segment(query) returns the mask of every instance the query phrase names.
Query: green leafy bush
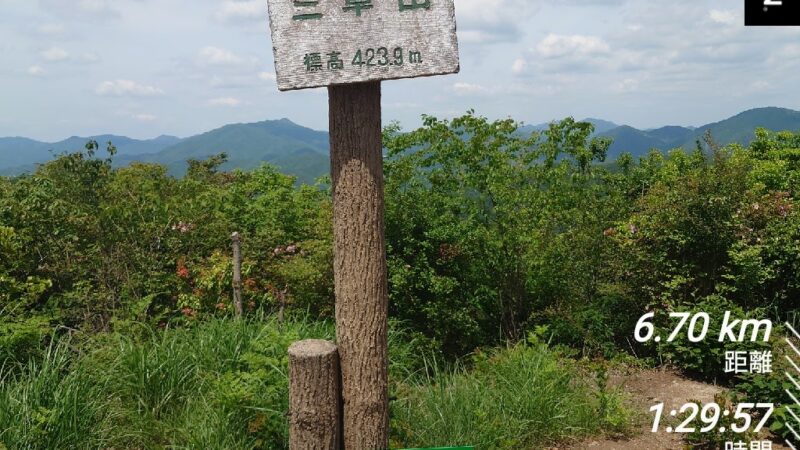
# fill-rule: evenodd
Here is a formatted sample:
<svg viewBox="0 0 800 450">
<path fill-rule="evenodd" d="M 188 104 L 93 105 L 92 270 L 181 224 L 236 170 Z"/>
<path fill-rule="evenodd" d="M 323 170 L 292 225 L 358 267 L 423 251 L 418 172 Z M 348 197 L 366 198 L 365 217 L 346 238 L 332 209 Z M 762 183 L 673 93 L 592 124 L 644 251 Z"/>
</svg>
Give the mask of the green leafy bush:
<svg viewBox="0 0 800 450">
<path fill-rule="evenodd" d="M 720 342 L 721 329 L 726 313 L 730 313 L 731 320 L 763 319 L 763 311 L 746 312 L 740 307 L 720 296 L 710 296 L 693 305 L 681 307 L 676 307 L 674 311 L 665 311 L 657 316 L 656 336 L 661 336 L 661 342 L 656 344 L 660 356 L 667 362 L 696 377 L 720 383 L 731 381 L 736 373 L 725 373 L 726 359 L 726 351 L 764 351 L 771 350 L 770 344 L 762 342 L 734 342 L 727 338 Z M 678 320 L 667 316 L 669 312 L 686 312 L 693 318 L 699 313 L 705 313 L 709 316 L 707 336 L 699 342 L 690 342 L 689 337 L 690 321 L 685 326 L 672 342 L 667 342 L 667 338 L 678 324 Z M 699 319 L 693 333 L 698 335 L 703 327 L 704 321 Z M 762 332 L 758 339 L 764 338 Z M 776 334 L 771 334 L 773 339 Z"/>
</svg>

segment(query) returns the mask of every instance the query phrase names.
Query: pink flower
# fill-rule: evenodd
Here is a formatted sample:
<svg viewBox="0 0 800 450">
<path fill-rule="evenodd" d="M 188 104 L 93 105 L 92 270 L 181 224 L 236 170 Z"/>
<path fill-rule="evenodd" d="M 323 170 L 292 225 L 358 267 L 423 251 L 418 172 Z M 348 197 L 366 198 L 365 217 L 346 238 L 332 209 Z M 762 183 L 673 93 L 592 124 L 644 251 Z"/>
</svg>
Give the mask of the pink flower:
<svg viewBox="0 0 800 450">
<path fill-rule="evenodd" d="M 176 272 L 177 276 L 178 276 L 185 279 L 189 278 L 190 273 L 189 272 L 188 268 L 184 266 L 180 266 L 177 270 Z"/>
</svg>

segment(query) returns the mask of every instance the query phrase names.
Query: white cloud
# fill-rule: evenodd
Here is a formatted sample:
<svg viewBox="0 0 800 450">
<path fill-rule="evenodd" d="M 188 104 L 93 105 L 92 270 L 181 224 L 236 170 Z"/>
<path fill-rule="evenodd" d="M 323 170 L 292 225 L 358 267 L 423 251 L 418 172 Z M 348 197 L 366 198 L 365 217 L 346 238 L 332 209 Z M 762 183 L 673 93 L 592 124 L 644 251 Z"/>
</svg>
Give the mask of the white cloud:
<svg viewBox="0 0 800 450">
<path fill-rule="evenodd" d="M 626 78 L 621 80 L 614 85 L 612 91 L 621 94 L 634 92 L 638 90 L 640 85 L 639 81 L 633 78 Z"/>
<path fill-rule="evenodd" d="M 519 75 L 524 74 L 527 68 L 527 62 L 525 59 L 519 58 L 513 62 L 512 67 L 512 73 L 516 75 Z"/>
<path fill-rule="evenodd" d="M 275 81 L 277 76 L 273 73 L 264 71 L 265 72 L 261 72 L 258 74 L 258 78 L 263 81 L 270 82 Z"/>
<path fill-rule="evenodd" d="M 526 23 L 526 19 L 539 11 L 541 2 L 533 2 L 529 0 L 456 0 L 455 4 L 457 15 L 459 31 L 459 39 L 466 43 L 479 43 L 483 44 L 501 42 L 518 41 L 523 34 L 521 29 Z"/>
<path fill-rule="evenodd" d="M 709 17 L 713 22 L 722 24 L 731 25 L 738 24 L 740 20 L 738 12 L 733 10 L 722 10 L 712 9 L 709 13 Z"/>
<path fill-rule="evenodd" d="M 538 8 L 531 5 L 530 0 L 456 0 L 455 3 L 457 13 L 459 17 L 469 21 L 477 21 L 487 23 L 498 23 L 511 16 L 518 15 L 523 12 Z"/>
<path fill-rule="evenodd" d="M 52 47 L 48 49 L 41 52 L 40 54 L 45 60 L 53 62 L 57 61 L 61 61 L 65 60 L 69 58 L 69 53 L 65 50 L 59 47 Z"/>
<path fill-rule="evenodd" d="M 34 66 L 30 66 L 27 70 L 27 73 L 32 76 L 40 76 L 44 75 L 45 71 L 44 70 L 41 66 L 37 65 L 32 65 Z"/>
<path fill-rule="evenodd" d="M 477 84 L 462 82 L 455 82 L 452 87 L 453 91 L 458 95 L 467 95 L 486 94 L 490 93 L 490 90 L 484 86 Z"/>
<path fill-rule="evenodd" d="M 266 19 L 268 13 L 265 1 L 259 0 L 225 0 L 218 9 L 215 15 L 217 19 L 224 21 L 233 21 L 262 20 Z"/>
<path fill-rule="evenodd" d="M 207 46 L 200 50 L 197 60 L 200 65 L 225 65 L 229 66 L 234 65 L 239 65 L 243 63 L 244 59 L 228 50 L 212 46 Z"/>
<path fill-rule="evenodd" d="M 632 66 L 649 61 L 647 53 L 641 54 L 624 49 L 612 52 L 610 44 L 604 39 L 598 36 L 576 34 L 572 35 L 566 35 L 550 33 L 540 40 L 528 53 L 528 57 L 519 58 L 512 67 L 512 73 L 516 75 L 539 75 L 543 73 L 583 73 L 614 70 L 629 70 Z"/>
<path fill-rule="evenodd" d="M 794 79 L 794 73 L 797 73 L 797 61 L 800 61 L 800 44 L 790 43 L 792 44 L 781 45 L 777 45 L 766 60 L 766 64 L 773 70 L 794 67 L 792 76 L 789 77 Z"/>
<path fill-rule="evenodd" d="M 488 86 L 476 83 L 456 82 L 451 87 L 452 92 L 459 96 L 471 96 L 478 97 L 485 96 L 489 97 L 502 96 L 512 96 L 516 97 L 523 96 L 535 96 L 539 97 L 546 96 L 550 96 L 560 92 L 562 88 L 550 84 L 538 83 L 534 84 L 530 83 L 507 83 Z"/>
<path fill-rule="evenodd" d="M 119 0 L 39 0 L 40 7 L 44 10 L 62 16 L 73 17 L 85 19 L 94 18 L 116 18 L 120 17 L 120 11 L 115 7 L 124 2 Z"/>
<path fill-rule="evenodd" d="M 144 113 L 140 113 L 142 114 L 136 114 L 132 115 L 132 118 L 138 121 L 145 122 L 151 122 L 156 120 L 157 116 L 150 114 Z"/>
<path fill-rule="evenodd" d="M 95 53 L 87 52 L 88 53 L 83 53 L 80 58 L 82 62 L 91 63 L 98 62 L 100 61 L 100 57 L 96 54 Z"/>
<path fill-rule="evenodd" d="M 64 26 L 60 24 L 51 23 L 47 23 L 41 25 L 36 28 L 37 32 L 44 35 L 48 35 L 52 36 L 64 34 L 65 30 Z"/>
<path fill-rule="evenodd" d="M 78 7 L 83 10 L 87 12 L 94 13 L 105 13 L 112 10 L 111 3 L 109 0 L 80 0 L 78 3 Z"/>
<path fill-rule="evenodd" d="M 276 78 L 274 74 L 270 72 L 261 72 L 255 75 L 252 71 L 246 70 L 227 74 L 223 76 L 217 75 L 213 75 L 207 78 L 209 87 L 217 89 L 258 89 L 262 88 L 264 82 L 270 83 L 274 83 Z"/>
<path fill-rule="evenodd" d="M 610 47 L 603 39 L 593 36 L 577 35 L 560 35 L 551 33 L 538 43 L 536 47 L 537 53 L 546 58 L 555 58 L 570 55 L 587 55 L 606 54 L 610 52 Z"/>
<path fill-rule="evenodd" d="M 385 107 L 389 109 L 408 109 L 417 110 L 422 107 L 421 103 L 400 101 L 401 102 L 391 102 L 386 104 Z"/>
<path fill-rule="evenodd" d="M 463 44 L 480 44 L 493 43 L 509 39 L 512 37 L 510 36 L 504 36 L 500 33 L 494 31 L 475 29 L 459 29 L 457 33 L 459 42 Z"/>
<path fill-rule="evenodd" d="M 231 97 L 225 97 L 221 98 L 210 99 L 208 103 L 212 106 L 216 106 L 237 107 L 242 103 L 241 100 Z"/>
<path fill-rule="evenodd" d="M 800 57 L 800 44 L 791 43 L 793 44 L 788 44 L 779 48 L 775 55 L 780 58 L 796 60 Z"/>
<path fill-rule="evenodd" d="M 112 81 L 106 81 L 97 86 L 95 90 L 95 94 L 102 96 L 134 96 L 141 97 L 161 95 L 164 93 L 161 89 L 153 86 L 139 84 L 130 80 L 119 79 Z"/>
<path fill-rule="evenodd" d="M 553 84 L 548 84 L 516 83 L 512 83 L 504 86 L 499 91 L 500 93 L 517 97 L 520 96 L 532 96 L 543 97 L 556 95 L 563 91 L 563 87 Z"/>
</svg>

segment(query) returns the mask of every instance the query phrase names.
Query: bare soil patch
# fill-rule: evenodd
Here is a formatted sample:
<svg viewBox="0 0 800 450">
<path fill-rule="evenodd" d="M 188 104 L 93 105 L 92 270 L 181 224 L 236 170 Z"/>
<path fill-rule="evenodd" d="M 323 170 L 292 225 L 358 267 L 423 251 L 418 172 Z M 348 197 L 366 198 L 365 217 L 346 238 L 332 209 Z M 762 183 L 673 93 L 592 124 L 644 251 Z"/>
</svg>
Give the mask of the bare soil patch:
<svg viewBox="0 0 800 450">
<path fill-rule="evenodd" d="M 666 411 L 677 409 L 683 404 L 692 400 L 704 402 L 714 402 L 714 395 L 724 390 L 718 386 L 689 380 L 672 371 L 664 370 L 644 370 L 615 374 L 610 381 L 612 385 L 620 388 L 628 394 L 633 408 L 647 414 L 652 405 L 664 402 Z M 651 433 L 652 422 L 646 419 L 638 435 L 626 440 L 600 439 L 591 440 L 566 448 L 577 450 L 680 450 L 686 448 L 681 435 L 662 432 Z M 772 450 L 789 450 L 791 449 L 775 442 Z"/>
</svg>

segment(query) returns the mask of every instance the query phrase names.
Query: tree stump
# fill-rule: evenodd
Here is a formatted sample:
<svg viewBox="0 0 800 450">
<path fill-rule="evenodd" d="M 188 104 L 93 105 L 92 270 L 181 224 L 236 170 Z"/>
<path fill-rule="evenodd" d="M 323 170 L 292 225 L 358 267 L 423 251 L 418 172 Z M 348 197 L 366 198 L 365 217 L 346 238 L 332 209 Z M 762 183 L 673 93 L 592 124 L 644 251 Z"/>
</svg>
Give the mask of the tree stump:
<svg viewBox="0 0 800 450">
<path fill-rule="evenodd" d="M 290 407 L 289 426 L 290 450 L 339 450 L 341 437 L 341 407 L 339 365 L 339 357 L 336 345 L 328 341 L 320 340 L 306 340 L 296 342 L 289 347 L 289 380 Z"/>
</svg>

